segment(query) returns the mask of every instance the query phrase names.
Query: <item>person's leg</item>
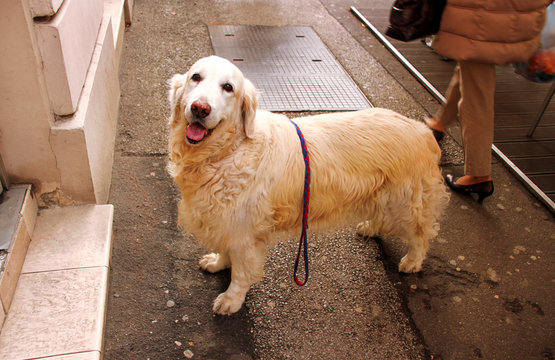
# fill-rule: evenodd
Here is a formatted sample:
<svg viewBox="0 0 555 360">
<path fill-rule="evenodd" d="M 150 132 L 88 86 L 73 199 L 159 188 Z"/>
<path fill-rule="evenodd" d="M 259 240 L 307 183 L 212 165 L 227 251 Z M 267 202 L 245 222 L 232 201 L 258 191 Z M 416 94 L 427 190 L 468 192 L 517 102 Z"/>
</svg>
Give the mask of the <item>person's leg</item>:
<svg viewBox="0 0 555 360">
<path fill-rule="evenodd" d="M 447 127 L 457 119 L 458 109 L 459 102 L 461 98 L 460 85 L 460 69 L 458 63 L 455 68 L 446 93 L 446 102 L 436 113 L 433 117 L 427 120 L 428 127 L 440 131 L 445 132 Z"/>
<path fill-rule="evenodd" d="M 461 98 L 458 111 L 461 128 L 465 158 L 465 176 L 458 179 L 457 184 L 462 185 L 468 185 L 491 180 L 491 170 L 492 152 L 491 147 L 493 143 L 494 125 L 495 68 L 493 64 L 482 64 L 466 62 L 460 62 L 460 84 Z"/>
</svg>

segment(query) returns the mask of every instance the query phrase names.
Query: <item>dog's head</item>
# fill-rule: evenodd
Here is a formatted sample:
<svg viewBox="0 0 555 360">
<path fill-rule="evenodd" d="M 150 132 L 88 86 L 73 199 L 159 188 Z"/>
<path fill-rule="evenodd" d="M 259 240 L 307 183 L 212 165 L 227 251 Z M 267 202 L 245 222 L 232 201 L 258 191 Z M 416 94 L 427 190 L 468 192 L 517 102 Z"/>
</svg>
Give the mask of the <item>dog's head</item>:
<svg viewBox="0 0 555 360">
<path fill-rule="evenodd" d="M 258 103 L 256 90 L 252 83 L 244 77 L 240 70 L 228 60 L 215 56 L 210 56 L 197 61 L 185 75 L 176 74 L 170 81 L 169 99 L 171 106 L 170 124 L 173 131 L 182 128 L 184 140 L 190 146 L 197 147 L 212 142 L 211 137 L 219 132 L 232 132 L 251 139 L 254 135 L 254 120 Z"/>
</svg>

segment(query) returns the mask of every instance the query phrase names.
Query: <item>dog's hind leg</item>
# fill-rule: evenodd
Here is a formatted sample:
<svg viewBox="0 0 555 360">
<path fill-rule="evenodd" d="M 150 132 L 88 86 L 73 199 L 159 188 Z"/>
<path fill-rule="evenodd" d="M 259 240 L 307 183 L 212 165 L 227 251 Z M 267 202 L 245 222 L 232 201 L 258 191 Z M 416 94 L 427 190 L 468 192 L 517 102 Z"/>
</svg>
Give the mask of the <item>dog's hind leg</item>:
<svg viewBox="0 0 555 360">
<path fill-rule="evenodd" d="M 237 241 L 238 245 L 233 245 L 229 248 L 228 253 L 231 264 L 231 282 L 227 290 L 216 298 L 213 305 L 213 313 L 224 315 L 229 315 L 238 311 L 244 302 L 246 294 L 251 285 L 263 278 L 264 274 L 263 269 L 267 251 L 266 243 L 263 241 L 252 238 L 253 239 L 242 239 Z"/>
<path fill-rule="evenodd" d="M 417 183 L 412 186 L 412 196 L 410 206 L 403 208 L 406 210 L 405 217 L 398 223 L 403 224 L 404 230 L 400 235 L 402 239 L 407 241 L 408 247 L 408 252 L 401 260 L 399 264 L 399 271 L 407 273 L 419 272 L 422 268 L 422 263 L 426 256 L 429 245 L 429 240 L 437 235 L 437 230 L 436 223 L 442 212 L 449 198 L 442 181 L 441 174 L 438 172 L 436 176 L 425 179 L 421 182 Z"/>
<path fill-rule="evenodd" d="M 222 253 L 211 253 L 203 256 L 199 261 L 199 266 L 204 270 L 213 273 L 215 273 L 230 267 L 230 261 L 227 255 Z"/>
</svg>

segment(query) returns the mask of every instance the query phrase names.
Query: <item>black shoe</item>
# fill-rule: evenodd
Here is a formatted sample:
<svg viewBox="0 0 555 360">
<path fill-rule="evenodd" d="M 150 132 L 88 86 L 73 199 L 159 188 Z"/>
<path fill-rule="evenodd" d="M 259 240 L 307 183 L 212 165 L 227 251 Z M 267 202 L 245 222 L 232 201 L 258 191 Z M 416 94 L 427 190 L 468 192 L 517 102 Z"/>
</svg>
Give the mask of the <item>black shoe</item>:
<svg viewBox="0 0 555 360">
<path fill-rule="evenodd" d="M 428 118 L 427 117 L 423 117 L 422 121 L 427 125 L 430 130 L 432 130 L 433 135 L 437 142 L 440 142 L 444 137 L 445 136 L 445 132 L 435 129 L 429 126 L 427 122 Z"/>
<path fill-rule="evenodd" d="M 478 202 L 481 203 L 487 197 L 493 194 L 494 190 L 493 182 L 491 180 L 478 183 L 470 185 L 461 185 L 457 184 L 457 180 L 461 177 L 455 177 L 451 174 L 447 174 L 445 177 L 446 182 L 449 187 L 456 192 L 469 195 L 472 193 L 478 194 Z"/>
<path fill-rule="evenodd" d="M 439 142 L 444 139 L 445 134 L 446 133 L 432 128 L 428 126 L 432 131 L 433 135 L 437 142 Z"/>
</svg>

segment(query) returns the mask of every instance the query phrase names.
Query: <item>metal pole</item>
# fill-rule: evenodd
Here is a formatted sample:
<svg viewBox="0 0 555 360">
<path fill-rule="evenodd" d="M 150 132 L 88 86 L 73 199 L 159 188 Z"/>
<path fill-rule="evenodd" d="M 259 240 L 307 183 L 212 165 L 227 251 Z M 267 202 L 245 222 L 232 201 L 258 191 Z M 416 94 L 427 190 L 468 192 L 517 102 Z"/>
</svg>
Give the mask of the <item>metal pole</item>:
<svg viewBox="0 0 555 360">
<path fill-rule="evenodd" d="M 530 129 L 527 135 L 528 137 L 532 137 L 536 129 L 552 98 L 555 92 L 555 81 L 554 81 L 544 100 L 540 109 L 537 115 L 534 123 Z"/>
<path fill-rule="evenodd" d="M 494 145 L 492 145 L 492 149 L 495 155 L 509 168 L 511 172 L 521 180 L 529 190 L 545 204 L 551 212 L 555 214 L 555 203 L 535 184 L 531 180 L 504 154 Z"/>
</svg>

